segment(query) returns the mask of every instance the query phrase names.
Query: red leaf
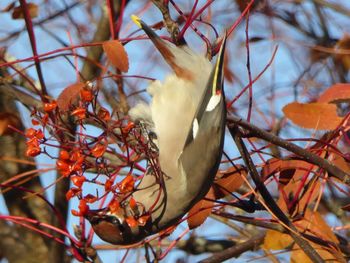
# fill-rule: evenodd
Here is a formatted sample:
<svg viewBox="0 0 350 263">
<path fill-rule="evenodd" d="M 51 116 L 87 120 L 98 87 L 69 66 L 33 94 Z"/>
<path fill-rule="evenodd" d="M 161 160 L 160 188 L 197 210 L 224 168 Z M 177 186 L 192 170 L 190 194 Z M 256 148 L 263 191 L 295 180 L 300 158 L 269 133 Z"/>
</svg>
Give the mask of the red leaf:
<svg viewBox="0 0 350 263">
<path fill-rule="evenodd" d="M 123 45 L 117 40 L 110 40 L 112 41 L 107 41 L 103 43 L 103 48 L 107 56 L 107 57 L 113 65 L 114 66 L 118 69 L 123 72 L 127 72 L 129 68 L 129 65 L 128 56 L 125 50 Z"/>
<path fill-rule="evenodd" d="M 346 83 L 337 83 L 329 88 L 319 97 L 318 102 L 324 103 L 335 102 L 349 102 L 350 100 L 350 84 Z"/>
<path fill-rule="evenodd" d="M 81 89 L 83 89 L 85 85 L 84 83 L 75 83 L 65 88 L 58 97 L 57 100 L 57 104 L 60 110 L 63 111 L 68 111 L 70 106 L 79 98 L 79 96 Z"/>
<path fill-rule="evenodd" d="M 306 128 L 318 130 L 331 130 L 335 129 L 339 125 L 343 118 L 338 117 L 336 111 L 336 105 L 332 104 L 320 103 L 313 103 L 303 104 L 294 102 L 285 106 L 283 109 L 285 116 L 289 119 L 295 124 L 301 127 Z"/>
</svg>

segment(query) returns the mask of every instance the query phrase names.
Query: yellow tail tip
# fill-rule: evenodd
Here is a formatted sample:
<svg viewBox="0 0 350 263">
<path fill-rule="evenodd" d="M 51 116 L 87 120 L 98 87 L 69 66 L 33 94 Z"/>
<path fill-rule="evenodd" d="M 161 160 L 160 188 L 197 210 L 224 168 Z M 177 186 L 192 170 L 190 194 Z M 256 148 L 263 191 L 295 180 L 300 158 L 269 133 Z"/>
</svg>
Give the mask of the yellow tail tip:
<svg viewBox="0 0 350 263">
<path fill-rule="evenodd" d="M 131 18 L 136 25 L 140 28 L 142 28 L 141 24 L 141 20 L 138 16 L 134 15 L 131 15 Z"/>
</svg>

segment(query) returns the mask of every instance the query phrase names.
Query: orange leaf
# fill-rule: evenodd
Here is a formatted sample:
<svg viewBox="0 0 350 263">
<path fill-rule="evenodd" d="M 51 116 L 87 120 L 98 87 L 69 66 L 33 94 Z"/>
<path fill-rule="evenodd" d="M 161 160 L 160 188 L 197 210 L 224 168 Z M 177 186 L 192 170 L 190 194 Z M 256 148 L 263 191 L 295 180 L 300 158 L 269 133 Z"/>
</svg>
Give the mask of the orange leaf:
<svg viewBox="0 0 350 263">
<path fill-rule="evenodd" d="M 334 157 L 332 161 L 331 162 L 339 168 L 343 170 L 345 172 L 349 174 L 350 174 L 350 165 L 341 155 L 335 154 L 334 153 Z"/>
<path fill-rule="evenodd" d="M 196 228 L 197 227 L 204 223 L 207 218 L 211 213 L 213 204 L 213 201 L 203 199 L 198 202 L 189 210 L 187 222 L 190 229 Z M 207 193 L 206 198 L 213 199 L 214 197 L 214 193 L 213 188 L 210 188 L 209 192 Z"/>
<path fill-rule="evenodd" d="M 339 262 L 347 263 L 339 252 L 330 253 L 327 249 L 318 245 L 312 244 L 312 246 L 320 256 L 326 262 L 334 262 L 341 263 Z M 295 244 L 292 249 L 290 261 L 292 263 L 301 263 L 299 262 L 306 263 L 311 263 L 314 262 L 310 260 L 308 256 L 304 253 L 302 249 L 301 249 Z"/>
<path fill-rule="evenodd" d="M 293 241 L 289 234 L 285 234 L 274 230 L 267 230 L 264 240 L 263 247 L 265 249 L 280 250 L 285 248 L 289 246 Z"/>
<path fill-rule="evenodd" d="M 337 238 L 331 229 L 318 212 L 314 212 L 309 209 L 307 209 L 303 219 L 294 222 L 295 226 L 302 232 L 316 236 L 321 239 L 331 241 L 335 246 L 326 248 L 311 242 L 310 243 L 311 245 L 325 261 L 332 262 L 346 262 L 337 246 L 339 242 Z M 311 262 L 309 258 L 305 254 L 296 244 L 291 254 L 291 262 Z"/>
<path fill-rule="evenodd" d="M 337 102 L 350 102 L 350 84 L 346 83 L 337 83 L 329 88 L 322 94 L 320 96 L 318 100 L 318 102 L 322 103 Z"/>
<path fill-rule="evenodd" d="M 262 170 L 262 173 L 264 177 L 265 178 L 277 173 L 278 172 L 280 173 L 279 180 L 279 187 L 283 187 L 289 183 L 290 181 L 294 176 L 295 172 L 299 170 L 302 171 L 306 172 L 306 171 L 310 170 L 310 164 L 304 161 L 300 160 L 282 160 L 275 158 L 271 158 L 273 159 L 268 160 Z"/>
<path fill-rule="evenodd" d="M 283 189 L 286 196 L 290 198 L 294 198 L 300 186 L 303 186 L 303 191 L 298 196 L 297 203 L 293 210 L 288 211 L 287 206 L 285 198 L 280 197 L 278 201 L 279 206 L 283 211 L 288 212 L 292 215 L 304 210 L 306 207 L 315 201 L 319 194 L 320 186 L 320 180 L 312 180 L 313 176 L 310 174 L 308 175 L 308 179 L 306 182 L 302 182 L 302 178 L 309 172 L 301 170 L 297 170 L 293 177 L 290 181 Z M 288 203 L 291 200 L 287 200 Z"/>
<path fill-rule="evenodd" d="M 103 48 L 107 56 L 107 57 L 113 65 L 114 66 L 118 69 L 123 72 L 127 72 L 129 68 L 129 65 L 128 56 L 123 45 L 117 40 L 110 40 L 112 41 L 107 41 L 103 43 Z"/>
<path fill-rule="evenodd" d="M 57 100 L 57 104 L 60 110 L 63 111 L 68 111 L 70 106 L 79 98 L 80 91 L 85 87 L 85 84 L 83 83 L 75 83 L 65 88 L 58 97 Z"/>
<path fill-rule="evenodd" d="M 324 240 L 328 240 L 334 242 L 332 243 L 338 244 L 339 242 L 337 238 L 329 226 L 326 222 L 318 212 L 315 212 L 309 209 L 307 209 L 302 220 L 295 221 L 294 223 L 301 232 L 308 231 L 314 235 Z"/>
<path fill-rule="evenodd" d="M 32 3 L 27 3 L 27 7 L 29 11 L 29 14 L 31 18 L 34 18 L 38 16 L 38 6 L 36 4 Z M 23 19 L 24 17 L 21 6 L 17 7 L 16 6 L 13 10 L 12 17 L 14 19 Z"/>
<path fill-rule="evenodd" d="M 336 105 L 332 104 L 318 103 L 313 103 L 303 104 L 294 102 L 287 105 L 282 109 L 286 117 L 290 119 L 293 123 L 301 127 L 306 128 L 318 130 L 333 130 L 339 125 L 343 118 L 338 117 L 336 113 Z"/>
<path fill-rule="evenodd" d="M 244 167 L 239 165 L 235 166 L 233 166 L 228 169 L 225 171 L 219 171 L 216 176 L 217 179 L 214 182 L 213 188 L 215 193 L 215 199 L 219 199 L 224 197 L 229 194 L 237 190 L 242 185 L 244 181 L 244 177 L 246 177 L 247 173 Z"/>
</svg>

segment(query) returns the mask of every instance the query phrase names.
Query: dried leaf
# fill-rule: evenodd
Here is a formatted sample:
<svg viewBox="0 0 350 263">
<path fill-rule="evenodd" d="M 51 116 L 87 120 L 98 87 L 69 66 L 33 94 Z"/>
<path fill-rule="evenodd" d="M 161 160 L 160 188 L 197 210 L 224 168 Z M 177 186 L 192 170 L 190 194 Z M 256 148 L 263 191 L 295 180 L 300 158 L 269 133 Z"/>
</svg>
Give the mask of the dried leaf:
<svg viewBox="0 0 350 263">
<path fill-rule="evenodd" d="M 290 119 L 293 123 L 303 128 L 306 128 L 318 130 L 331 130 L 335 129 L 339 125 L 343 118 L 338 117 L 336 111 L 336 105 L 332 104 L 320 103 L 313 103 L 303 104 L 294 102 L 287 105 L 282 109 L 286 117 Z"/>
<path fill-rule="evenodd" d="M 19 128 L 21 124 L 20 119 L 14 114 L 7 112 L 4 112 L 0 113 L 0 136 L 5 135 L 9 135 L 14 134 L 14 131 L 9 128 L 9 125 L 15 127 L 15 128 Z"/>
<path fill-rule="evenodd" d="M 332 254 L 325 249 L 318 245 L 312 244 L 312 246 L 325 262 L 342 262 L 346 263 L 348 261 L 342 260 L 341 259 L 341 254 L 337 252 L 338 256 Z M 295 244 L 292 249 L 290 261 L 292 263 L 301 263 L 299 262 L 306 263 L 311 263 L 314 261 L 311 261 L 309 257 L 304 253 L 302 249 L 300 249 L 298 245 Z"/>
<path fill-rule="evenodd" d="M 293 239 L 289 236 L 291 235 L 286 234 L 273 230 L 267 230 L 264 240 L 263 247 L 265 249 L 279 250 L 284 249 L 291 245 L 293 241 Z"/>
<path fill-rule="evenodd" d="M 319 254 L 325 261 L 338 262 L 346 262 L 341 254 L 339 248 L 336 246 L 339 242 L 334 234 L 331 229 L 318 212 L 314 212 L 309 209 L 307 209 L 303 219 L 294 221 L 294 225 L 298 228 L 299 232 L 304 233 L 315 236 L 323 240 L 328 240 L 334 243 L 334 247 L 328 247 L 327 250 L 323 247 L 312 242 L 310 242 L 311 245 Z M 267 249 L 278 250 L 285 249 L 293 243 L 293 239 L 287 234 L 281 233 L 277 231 L 272 230 L 268 230 L 264 239 L 263 248 Z M 291 255 L 291 262 L 299 263 L 300 262 L 312 262 L 297 245 L 294 244 Z"/>
<path fill-rule="evenodd" d="M 199 226 L 205 222 L 205 221 L 211 213 L 213 204 L 213 201 L 203 199 L 198 202 L 189 210 L 187 222 L 190 229 L 193 229 Z M 211 188 L 207 194 L 205 198 L 212 199 L 214 199 L 214 192 L 212 188 Z"/>
<path fill-rule="evenodd" d="M 57 104 L 60 110 L 63 111 L 68 111 L 70 107 L 79 97 L 81 89 L 82 89 L 86 86 L 85 85 L 84 83 L 75 83 L 65 88 L 58 97 L 57 100 Z"/>
<path fill-rule="evenodd" d="M 346 51 L 344 50 L 349 51 L 350 49 L 350 35 L 346 34 L 337 42 L 337 43 L 335 46 L 335 52 L 336 54 L 338 50 Z M 350 55 L 348 54 L 340 54 L 342 53 L 334 55 L 334 59 L 336 64 L 342 64 L 343 67 L 347 70 L 349 70 L 350 68 Z"/>
<path fill-rule="evenodd" d="M 315 211 L 315 212 L 309 209 L 307 209 L 304 215 L 304 216 L 303 220 L 295 221 L 294 223 L 301 232 L 308 231 L 312 234 L 324 240 L 328 240 L 333 242 L 336 244 L 340 243 L 339 242 L 337 238 L 329 226 L 319 213 Z"/>
<path fill-rule="evenodd" d="M 129 68 L 129 65 L 128 56 L 123 45 L 117 40 L 110 40 L 112 41 L 107 41 L 103 43 L 103 48 L 108 58 L 113 65 L 118 69 L 123 72 L 127 72 Z"/>
<path fill-rule="evenodd" d="M 310 243 L 311 245 L 325 261 L 332 262 L 346 262 L 337 246 L 339 242 L 331 229 L 318 212 L 314 212 L 309 209 L 307 209 L 303 219 L 293 222 L 301 232 L 316 236 L 323 240 L 328 240 L 334 243 L 335 246 L 326 248 L 311 242 Z M 295 244 L 291 254 L 291 262 L 311 262 L 304 252 Z"/>
<path fill-rule="evenodd" d="M 319 103 L 340 102 L 350 102 L 350 84 L 346 83 L 337 83 L 329 88 L 322 94 L 321 95 L 318 100 Z"/>
<path fill-rule="evenodd" d="M 350 174 L 350 165 L 341 155 L 335 154 L 334 153 L 334 157 L 332 161 L 331 162 L 346 173 Z"/>
<path fill-rule="evenodd" d="M 306 176 L 307 171 L 297 170 L 290 182 L 283 188 L 285 195 L 290 198 L 287 201 L 288 202 L 292 201 L 297 193 L 298 189 L 303 186 L 304 190 L 300 194 L 299 192 L 296 205 L 288 210 L 288 206 L 285 199 L 281 196 L 277 202 L 282 210 L 282 211 L 287 212 L 291 215 L 298 213 L 304 210 L 306 206 L 307 206 L 314 202 L 318 198 L 320 188 L 320 184 L 319 180 L 313 180 L 314 177 L 309 173 L 308 178 L 305 183 L 303 180 L 304 176 Z"/>
<path fill-rule="evenodd" d="M 304 161 L 300 160 L 282 160 L 275 158 L 271 158 L 273 159 L 268 160 L 262 170 L 262 175 L 263 173 L 264 178 L 266 178 L 274 174 L 279 172 L 280 173 L 279 178 L 279 187 L 283 187 L 288 184 L 293 177 L 296 170 L 305 170 L 303 171 L 310 169 L 310 164 Z"/>
<path fill-rule="evenodd" d="M 243 166 L 237 165 L 233 166 L 228 169 L 224 171 L 219 171 L 216 176 L 216 181 L 215 179 L 213 187 L 215 198 L 215 199 L 219 199 L 224 197 L 233 192 L 239 189 L 240 186 L 244 183 L 244 179 L 247 175 L 247 171 L 246 170 Z"/>
<path fill-rule="evenodd" d="M 27 3 L 27 7 L 29 11 L 29 14 L 31 18 L 34 18 L 38 16 L 38 12 L 39 10 L 37 5 L 33 3 Z M 22 7 L 20 6 L 18 7 L 13 8 L 12 18 L 15 19 L 23 19 L 24 17 L 24 13 L 22 11 Z"/>
<path fill-rule="evenodd" d="M 284 196 L 288 197 L 288 201 L 281 195 L 278 201 L 279 206 L 284 212 L 292 214 L 296 213 L 299 211 L 303 211 L 304 208 L 311 203 L 317 198 L 319 192 L 320 184 L 319 180 L 314 180 L 313 171 L 318 168 L 311 164 L 301 160 L 281 160 L 273 158 L 266 163 L 262 170 L 262 174 L 266 177 L 279 172 L 279 184 L 278 186 L 281 191 L 284 191 Z M 289 212 L 288 207 L 288 202 L 294 198 L 298 191 L 302 186 L 304 189 L 298 196 L 297 204 L 295 207 L 291 207 Z M 306 175 L 308 177 L 305 179 Z"/>
</svg>

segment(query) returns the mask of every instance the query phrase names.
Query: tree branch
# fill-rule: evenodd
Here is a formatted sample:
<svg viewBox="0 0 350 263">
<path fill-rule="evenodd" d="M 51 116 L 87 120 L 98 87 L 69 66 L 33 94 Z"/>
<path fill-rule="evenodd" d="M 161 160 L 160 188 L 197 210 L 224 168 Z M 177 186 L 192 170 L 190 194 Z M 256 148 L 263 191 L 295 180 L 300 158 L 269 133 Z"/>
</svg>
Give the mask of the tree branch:
<svg viewBox="0 0 350 263">
<path fill-rule="evenodd" d="M 304 239 L 301 236 L 298 230 L 278 206 L 273 198 L 270 194 L 265 185 L 260 179 L 260 177 L 245 145 L 242 139 L 241 133 L 236 125 L 232 126 L 232 125 L 228 128 L 246 165 L 256 186 L 258 191 L 273 214 L 276 217 L 283 223 L 287 232 L 310 259 L 314 262 L 324 262 L 324 261 L 311 245 Z"/>
<path fill-rule="evenodd" d="M 198 262 L 202 263 L 213 263 L 222 262 L 225 260 L 235 257 L 237 257 L 243 253 L 247 251 L 256 249 L 263 241 L 265 236 L 265 233 L 261 233 L 257 235 L 256 235 L 250 239 L 240 244 L 238 244 L 225 250 L 221 252 L 216 253 L 210 257 L 201 261 Z"/>
<path fill-rule="evenodd" d="M 228 126 L 230 130 L 236 125 L 237 125 L 249 131 L 253 135 L 285 149 L 301 157 L 305 161 L 318 166 L 322 168 L 328 172 L 330 176 L 338 179 L 344 183 L 350 186 L 350 179 L 349 175 L 342 170 L 325 159 L 323 159 L 317 155 L 298 146 L 261 129 L 258 127 L 246 121 L 239 117 L 235 116 L 230 116 L 228 119 Z"/>
</svg>

